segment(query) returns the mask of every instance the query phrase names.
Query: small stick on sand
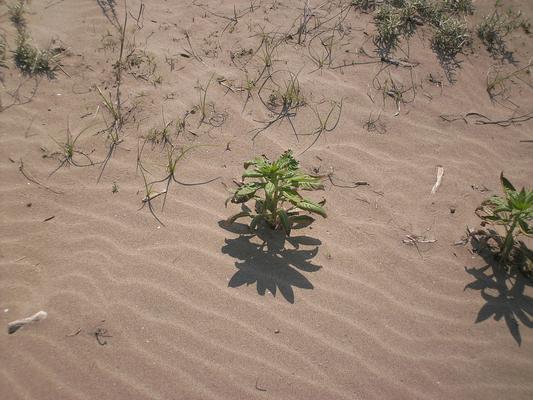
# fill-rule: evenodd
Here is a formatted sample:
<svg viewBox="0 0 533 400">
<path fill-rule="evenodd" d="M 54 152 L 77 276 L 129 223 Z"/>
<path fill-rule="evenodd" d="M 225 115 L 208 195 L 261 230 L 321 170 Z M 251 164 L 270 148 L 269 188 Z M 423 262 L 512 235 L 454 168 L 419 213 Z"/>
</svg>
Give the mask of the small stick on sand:
<svg viewBox="0 0 533 400">
<path fill-rule="evenodd" d="M 44 311 L 40 311 L 35 314 L 29 317 L 18 320 L 8 323 L 8 333 L 11 334 L 15 333 L 16 331 L 25 325 L 35 322 L 38 322 L 45 319 L 47 317 L 47 313 Z"/>
<path fill-rule="evenodd" d="M 431 191 L 431 194 L 435 194 L 440 186 L 441 185 L 444 172 L 444 169 L 441 165 L 437 166 L 437 178 L 435 183 Z"/>
</svg>

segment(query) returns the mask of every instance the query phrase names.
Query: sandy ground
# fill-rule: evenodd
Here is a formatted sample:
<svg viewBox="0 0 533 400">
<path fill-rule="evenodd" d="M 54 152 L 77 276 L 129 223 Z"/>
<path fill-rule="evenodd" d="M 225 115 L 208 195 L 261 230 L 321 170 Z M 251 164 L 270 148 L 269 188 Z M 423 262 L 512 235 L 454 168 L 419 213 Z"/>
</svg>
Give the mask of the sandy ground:
<svg viewBox="0 0 533 400">
<path fill-rule="evenodd" d="M 304 1 L 257 1 L 252 11 L 249 2 L 148 0 L 138 21 L 141 1 L 128 0 L 127 42 L 153 58 L 156 70 L 139 77 L 125 72 L 122 89 L 125 110 L 133 108 L 116 149 L 97 184 L 102 165 L 83 168 L 65 166 L 49 176 L 60 163 L 53 154 L 69 129 L 74 136 L 83 131 L 76 144 L 95 162 L 103 160 L 108 150 L 105 133 L 97 134 L 109 121 L 96 88 L 114 93 L 113 65 L 120 53 L 116 25 L 124 19 L 123 3 L 93 0 L 33 1 L 28 5 L 27 28 L 37 45 L 67 48 L 55 80 L 27 78 L 19 73 L 11 61 L 2 71 L 0 126 L 0 322 L 4 325 L 44 309 L 49 318 L 8 335 L 6 328 L 0 335 L 0 398 L 7 399 L 522 399 L 533 399 L 532 287 L 510 295 L 501 286 L 481 291 L 486 279 L 466 271 L 488 264 L 469 247 L 453 245 L 465 235 L 466 227 L 480 227 L 474 210 L 487 197 L 500 191 L 498 177 L 501 170 L 518 186 L 531 185 L 533 166 L 532 121 L 505 127 L 475 124 L 479 116 L 447 123 L 439 116 L 478 112 L 494 120 L 525 114 L 533 110 L 533 90 L 522 80 L 510 86 L 507 100 L 491 101 L 486 91 L 486 73 L 497 63 L 476 39 L 472 53 L 459 56 L 461 63 L 450 83 L 429 45 L 430 30 L 423 28 L 411 39 L 408 60 L 417 67 L 387 65 L 356 51 L 361 48 L 374 58 L 372 16 L 351 9 L 342 14 L 345 35 L 334 47 L 332 68 L 355 61 L 373 61 L 362 65 L 318 70 L 309 53 L 321 49 L 310 33 L 301 46 L 289 39 L 273 51 L 273 69 L 282 83 L 290 71 L 297 75 L 306 103 L 292 119 L 298 138 L 286 119 L 250 139 L 269 115 L 255 89 L 245 107 L 244 81 L 260 74 L 260 54 L 249 54 L 261 44 L 261 32 L 294 33 Z M 324 191 L 313 194 L 315 200 L 327 199 L 328 216 L 285 240 L 275 232 L 250 236 L 242 225 L 224 227 L 219 223 L 239 209 L 223 203 L 242 172 L 242 162 L 261 153 L 273 157 L 292 147 L 306 171 L 331 175 Z M 197 104 L 209 78 L 207 123 L 199 123 L 199 113 L 188 115 L 185 129 L 172 139 L 177 146 L 202 144 L 177 164 L 177 175 L 183 182 L 214 181 L 200 186 L 171 185 L 163 211 L 161 197 L 153 201 L 161 225 L 143 205 L 144 183 L 137 162 L 139 144 L 152 128 L 171 127 Z M 167 146 L 147 143 L 141 156 L 148 180 L 164 179 Z M 325 115 L 331 102 L 344 100 L 339 125 L 312 144 L 317 123 L 313 107 Z M 508 40 L 518 66 L 524 66 L 533 55 L 533 39 L 518 31 Z M 406 89 L 398 116 L 395 101 L 379 92 L 389 78 Z M 0 2 L 0 28 L 13 50 L 16 32 L 8 18 L 6 2 Z M 315 9 L 323 19 L 341 14 L 340 1 Z M 492 6 L 492 1 L 476 1 L 477 13 L 468 19 L 472 27 Z M 436 242 L 410 245 L 403 242 L 407 235 L 418 235 Z M 438 166 L 444 167 L 444 179 L 436 194 L 431 194 Z M 364 129 L 370 115 L 380 116 L 377 132 Z M 533 18 L 533 3 L 509 1 Z M 517 68 L 504 62 L 504 71 Z M 240 17 L 233 23 L 234 7 Z M 370 185 L 352 187 L 362 180 Z"/>
</svg>

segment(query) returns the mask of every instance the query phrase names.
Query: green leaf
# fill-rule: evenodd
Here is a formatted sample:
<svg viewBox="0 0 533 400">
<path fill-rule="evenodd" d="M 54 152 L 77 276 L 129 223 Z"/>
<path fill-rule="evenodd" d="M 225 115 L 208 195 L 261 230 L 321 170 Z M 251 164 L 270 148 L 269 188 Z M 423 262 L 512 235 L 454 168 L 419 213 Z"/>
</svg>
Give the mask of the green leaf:
<svg viewBox="0 0 533 400">
<path fill-rule="evenodd" d="M 241 186 L 235 191 L 234 196 L 236 198 L 240 198 L 245 197 L 250 198 L 250 196 L 254 195 L 256 191 L 260 189 L 264 184 L 257 182 L 250 182 L 252 183 L 248 183 Z"/>
<path fill-rule="evenodd" d="M 529 236 L 533 235 L 533 228 L 529 226 L 527 222 L 523 220 L 519 220 L 518 222 L 521 230 L 524 234 Z"/>
<path fill-rule="evenodd" d="M 283 198 L 291 203 L 296 206 L 297 206 L 299 202 L 301 202 L 303 198 L 294 190 L 289 188 L 283 188 L 282 193 Z"/>
<path fill-rule="evenodd" d="M 245 171 L 242 176 L 243 180 L 245 179 L 243 178 L 258 178 L 263 177 L 263 174 L 255 169 L 251 169 Z"/>
<path fill-rule="evenodd" d="M 288 216 L 286 211 L 283 209 L 279 209 L 278 208 L 277 213 L 280 219 L 281 224 L 284 230 L 287 235 L 290 235 L 291 229 L 291 223 Z"/>
<path fill-rule="evenodd" d="M 276 188 L 274 184 L 275 183 L 269 182 L 265 184 L 265 192 L 268 200 L 269 199 L 273 199 L 275 195 Z"/>
<path fill-rule="evenodd" d="M 318 204 L 306 199 L 301 200 L 296 206 L 301 209 L 303 210 L 310 211 L 310 212 L 318 214 L 325 218 L 327 217 L 327 215 L 324 209 Z"/>
<path fill-rule="evenodd" d="M 307 175 L 297 175 L 293 177 L 288 179 L 287 178 L 287 182 L 295 186 L 304 190 L 312 190 L 323 189 L 323 186 L 319 178 Z"/>
<path fill-rule="evenodd" d="M 291 223 L 291 226 L 297 223 L 297 227 L 294 228 L 302 228 L 307 226 L 316 220 L 312 216 L 308 215 L 297 215 L 295 216 L 290 216 L 289 219 Z"/>
<path fill-rule="evenodd" d="M 500 180 L 505 192 L 512 191 L 516 191 L 516 190 L 509 180 L 503 176 L 503 171 L 502 171 L 500 176 Z"/>
<path fill-rule="evenodd" d="M 276 167 L 280 170 L 295 171 L 299 168 L 299 163 L 293 156 L 292 150 L 289 149 L 282 154 L 278 160 L 274 163 Z"/>
</svg>

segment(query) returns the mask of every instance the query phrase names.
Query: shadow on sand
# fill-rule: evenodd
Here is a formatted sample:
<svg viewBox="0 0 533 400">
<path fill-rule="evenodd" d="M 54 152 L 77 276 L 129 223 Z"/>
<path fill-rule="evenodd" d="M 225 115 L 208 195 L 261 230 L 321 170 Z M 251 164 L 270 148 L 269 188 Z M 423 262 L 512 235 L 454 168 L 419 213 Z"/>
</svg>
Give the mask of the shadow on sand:
<svg viewBox="0 0 533 400">
<path fill-rule="evenodd" d="M 235 266 L 238 270 L 230 279 L 228 286 L 235 288 L 245 285 L 251 285 L 256 284 L 258 294 L 264 296 L 267 290 L 275 297 L 278 290 L 289 303 L 294 303 L 295 297 L 293 287 L 304 289 L 313 289 L 312 283 L 299 271 L 308 272 L 316 272 L 321 266 L 313 264 L 312 260 L 316 255 L 321 242 L 317 239 L 305 236 L 286 237 L 283 232 L 266 229 L 259 229 L 254 234 L 250 234 L 247 225 L 235 223 L 227 227 L 223 221 L 218 224 L 224 229 L 230 232 L 240 234 L 236 239 L 225 239 L 226 244 L 222 248 L 223 254 L 227 254 L 236 259 Z M 287 248 L 288 244 L 292 248 Z"/>
<path fill-rule="evenodd" d="M 522 242 L 520 252 L 523 256 L 517 264 L 507 268 L 503 267 L 495 257 L 489 241 L 494 240 L 497 244 L 501 239 L 495 231 L 489 231 L 482 235 L 471 235 L 471 242 L 473 251 L 480 255 L 488 265 L 478 268 L 464 268 L 475 280 L 467 285 L 465 289 L 478 290 L 485 301 L 476 318 L 476 323 L 482 322 L 492 317 L 498 322 L 503 318 L 510 332 L 517 344 L 521 345 L 522 340 L 520 330 L 520 324 L 528 328 L 533 328 L 533 298 L 523 293 L 528 286 L 533 286 L 532 280 L 524 276 L 520 269 L 526 261 L 525 257 L 531 256 L 531 252 Z"/>
</svg>

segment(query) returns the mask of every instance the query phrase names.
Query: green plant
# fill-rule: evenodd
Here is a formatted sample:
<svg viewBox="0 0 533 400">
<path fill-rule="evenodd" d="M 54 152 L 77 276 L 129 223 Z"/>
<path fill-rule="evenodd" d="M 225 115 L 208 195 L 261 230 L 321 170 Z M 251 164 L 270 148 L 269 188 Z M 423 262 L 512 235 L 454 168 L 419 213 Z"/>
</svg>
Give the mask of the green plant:
<svg viewBox="0 0 533 400">
<path fill-rule="evenodd" d="M 516 190 L 509 180 L 505 178 L 502 171 L 500 179 L 505 197 L 494 196 L 484 201 L 478 210 L 484 213 L 479 215 L 481 219 L 504 226 L 506 233 L 499 254 L 501 262 L 504 263 L 508 261 L 512 250 L 517 243 L 516 238 L 521 233 L 528 236 L 533 236 L 533 226 L 529 225 L 533 218 L 533 190 L 527 190 L 523 187 L 520 191 Z"/>
<path fill-rule="evenodd" d="M 24 15 L 25 11 L 26 11 L 25 6 L 25 0 L 19 0 L 16 2 L 8 5 L 8 11 L 10 19 L 20 32 L 24 30 L 26 22 Z"/>
<path fill-rule="evenodd" d="M 472 5 L 472 0 L 443 0 L 441 7 L 444 11 L 452 13 L 473 14 L 474 8 L 473 3 Z"/>
<path fill-rule="evenodd" d="M 53 78 L 56 70 L 60 67 L 58 57 L 59 59 L 60 52 L 49 50 L 41 50 L 29 43 L 30 39 L 28 35 L 24 33 L 20 33 L 17 39 L 17 46 L 14 52 L 14 58 L 16 66 L 24 73 L 30 75 L 45 75 L 50 78 Z"/>
<path fill-rule="evenodd" d="M 288 150 L 280 156 L 278 160 L 271 162 L 264 156 L 256 158 L 243 164 L 246 170 L 242 177 L 243 181 L 249 177 L 255 181 L 244 183 L 236 189 L 230 200 L 234 203 L 245 203 L 251 200 L 255 200 L 255 213 L 243 204 L 243 210 L 229 218 L 227 222 L 232 223 L 240 218 L 247 217 L 251 218 L 250 229 L 254 230 L 260 222 L 265 222 L 273 229 L 282 228 L 288 236 L 294 226 L 306 226 L 314 221 L 313 216 L 300 214 L 303 210 L 325 217 L 327 216 L 322 203 L 316 203 L 301 196 L 297 190 L 315 190 L 323 188 L 319 178 L 302 173 L 299 169 L 299 163 L 293 156 L 292 151 Z M 289 208 L 284 207 L 285 202 L 291 204 Z M 264 196 L 259 195 L 262 191 Z"/>
<path fill-rule="evenodd" d="M 522 17 L 521 11 L 514 12 L 510 7 L 503 14 L 496 8 L 491 15 L 485 16 L 482 22 L 477 27 L 477 34 L 489 51 L 494 54 L 502 54 L 506 52 L 505 37 L 519 28 L 523 29 L 527 32 L 530 30 L 531 26 L 528 20 Z"/>
<path fill-rule="evenodd" d="M 70 125 L 68 120 L 67 122 L 67 127 L 66 138 L 64 142 L 59 142 L 52 137 L 52 140 L 59 146 L 59 151 L 52 153 L 50 157 L 58 158 L 59 164 L 50 174 L 49 176 L 51 176 L 61 168 L 65 166 L 86 167 L 96 165 L 90 158 L 88 154 L 78 149 L 76 143 L 79 138 L 84 132 L 90 128 L 90 126 L 82 130 L 75 136 L 73 136 L 70 130 Z"/>
<path fill-rule="evenodd" d="M 471 40 L 466 23 L 454 18 L 447 18 L 440 22 L 432 39 L 432 46 L 435 51 L 441 58 L 448 59 L 452 59 L 463 50 L 463 48 L 469 44 Z"/>
</svg>

